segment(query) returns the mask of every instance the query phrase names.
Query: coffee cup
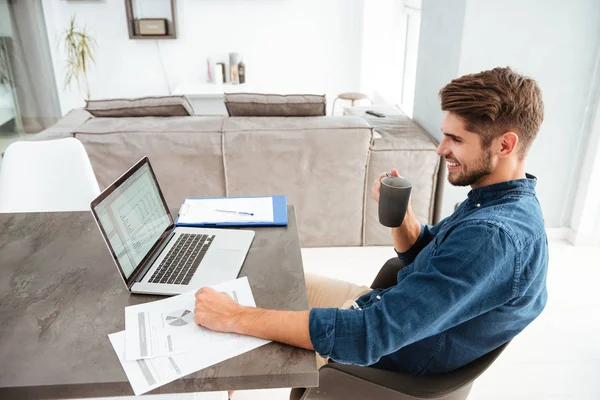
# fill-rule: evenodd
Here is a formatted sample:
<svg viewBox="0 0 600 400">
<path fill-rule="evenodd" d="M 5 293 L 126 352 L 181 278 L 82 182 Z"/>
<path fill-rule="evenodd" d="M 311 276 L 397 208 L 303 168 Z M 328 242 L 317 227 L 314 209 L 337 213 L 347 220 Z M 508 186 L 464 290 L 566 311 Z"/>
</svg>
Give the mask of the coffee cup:
<svg viewBox="0 0 600 400">
<path fill-rule="evenodd" d="M 407 179 L 393 176 L 389 176 L 381 179 L 380 194 L 378 208 L 378 214 L 380 223 L 387 227 L 398 227 L 402 225 L 408 206 L 412 187 L 412 183 Z"/>
</svg>

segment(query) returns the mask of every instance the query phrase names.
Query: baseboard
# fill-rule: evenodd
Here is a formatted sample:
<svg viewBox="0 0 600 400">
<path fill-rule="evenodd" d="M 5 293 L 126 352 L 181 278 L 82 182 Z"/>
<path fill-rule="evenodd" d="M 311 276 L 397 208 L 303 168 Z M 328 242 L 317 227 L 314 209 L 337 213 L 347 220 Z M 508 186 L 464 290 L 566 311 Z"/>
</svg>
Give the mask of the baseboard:
<svg viewBox="0 0 600 400">
<path fill-rule="evenodd" d="M 562 227 L 564 228 L 547 228 L 546 230 L 547 236 L 549 240 L 566 240 L 571 241 L 571 239 L 574 235 L 575 233 L 576 232 L 571 229 Z"/>
<path fill-rule="evenodd" d="M 574 246 L 582 247 L 587 246 L 597 246 L 599 245 L 594 235 L 590 234 L 584 235 L 586 234 L 579 234 L 575 230 L 569 229 L 569 233 L 566 240 Z"/>
</svg>

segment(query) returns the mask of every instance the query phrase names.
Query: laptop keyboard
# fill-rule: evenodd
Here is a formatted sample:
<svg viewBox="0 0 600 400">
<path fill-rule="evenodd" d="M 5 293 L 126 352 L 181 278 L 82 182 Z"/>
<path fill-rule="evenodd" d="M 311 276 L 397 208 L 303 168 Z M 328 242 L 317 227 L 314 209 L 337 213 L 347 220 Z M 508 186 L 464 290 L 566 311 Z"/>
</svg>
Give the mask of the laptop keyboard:
<svg viewBox="0 0 600 400">
<path fill-rule="evenodd" d="M 179 235 L 175 243 L 152 276 L 148 282 L 153 283 L 176 284 L 187 285 L 191 279 L 214 239 L 215 235 L 197 234 L 186 234 Z"/>
</svg>

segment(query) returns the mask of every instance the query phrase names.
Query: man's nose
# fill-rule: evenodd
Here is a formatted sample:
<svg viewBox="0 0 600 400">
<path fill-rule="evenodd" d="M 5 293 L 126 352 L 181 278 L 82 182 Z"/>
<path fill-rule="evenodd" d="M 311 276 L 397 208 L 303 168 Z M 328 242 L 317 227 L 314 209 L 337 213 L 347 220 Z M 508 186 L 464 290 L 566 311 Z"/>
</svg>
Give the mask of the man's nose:
<svg viewBox="0 0 600 400">
<path fill-rule="evenodd" d="M 445 156 L 448 154 L 448 150 L 446 146 L 444 144 L 444 140 L 442 140 L 436 149 L 436 153 L 440 156 Z"/>
</svg>

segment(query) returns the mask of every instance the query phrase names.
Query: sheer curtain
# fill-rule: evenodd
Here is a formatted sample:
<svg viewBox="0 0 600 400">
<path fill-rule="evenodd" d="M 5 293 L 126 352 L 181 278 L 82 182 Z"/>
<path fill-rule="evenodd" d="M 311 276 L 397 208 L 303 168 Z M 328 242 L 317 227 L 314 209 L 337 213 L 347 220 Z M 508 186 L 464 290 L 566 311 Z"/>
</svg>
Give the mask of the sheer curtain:
<svg viewBox="0 0 600 400">
<path fill-rule="evenodd" d="M 40 0 L 21 1 L 17 0 L 0 0 L 1 41 L 0 71 L 4 71 L 4 83 L 3 98 L 7 103 L 11 102 L 14 113 L 14 126 L 17 133 L 36 133 L 55 123 L 60 117 L 59 103 L 42 6 Z"/>
</svg>

